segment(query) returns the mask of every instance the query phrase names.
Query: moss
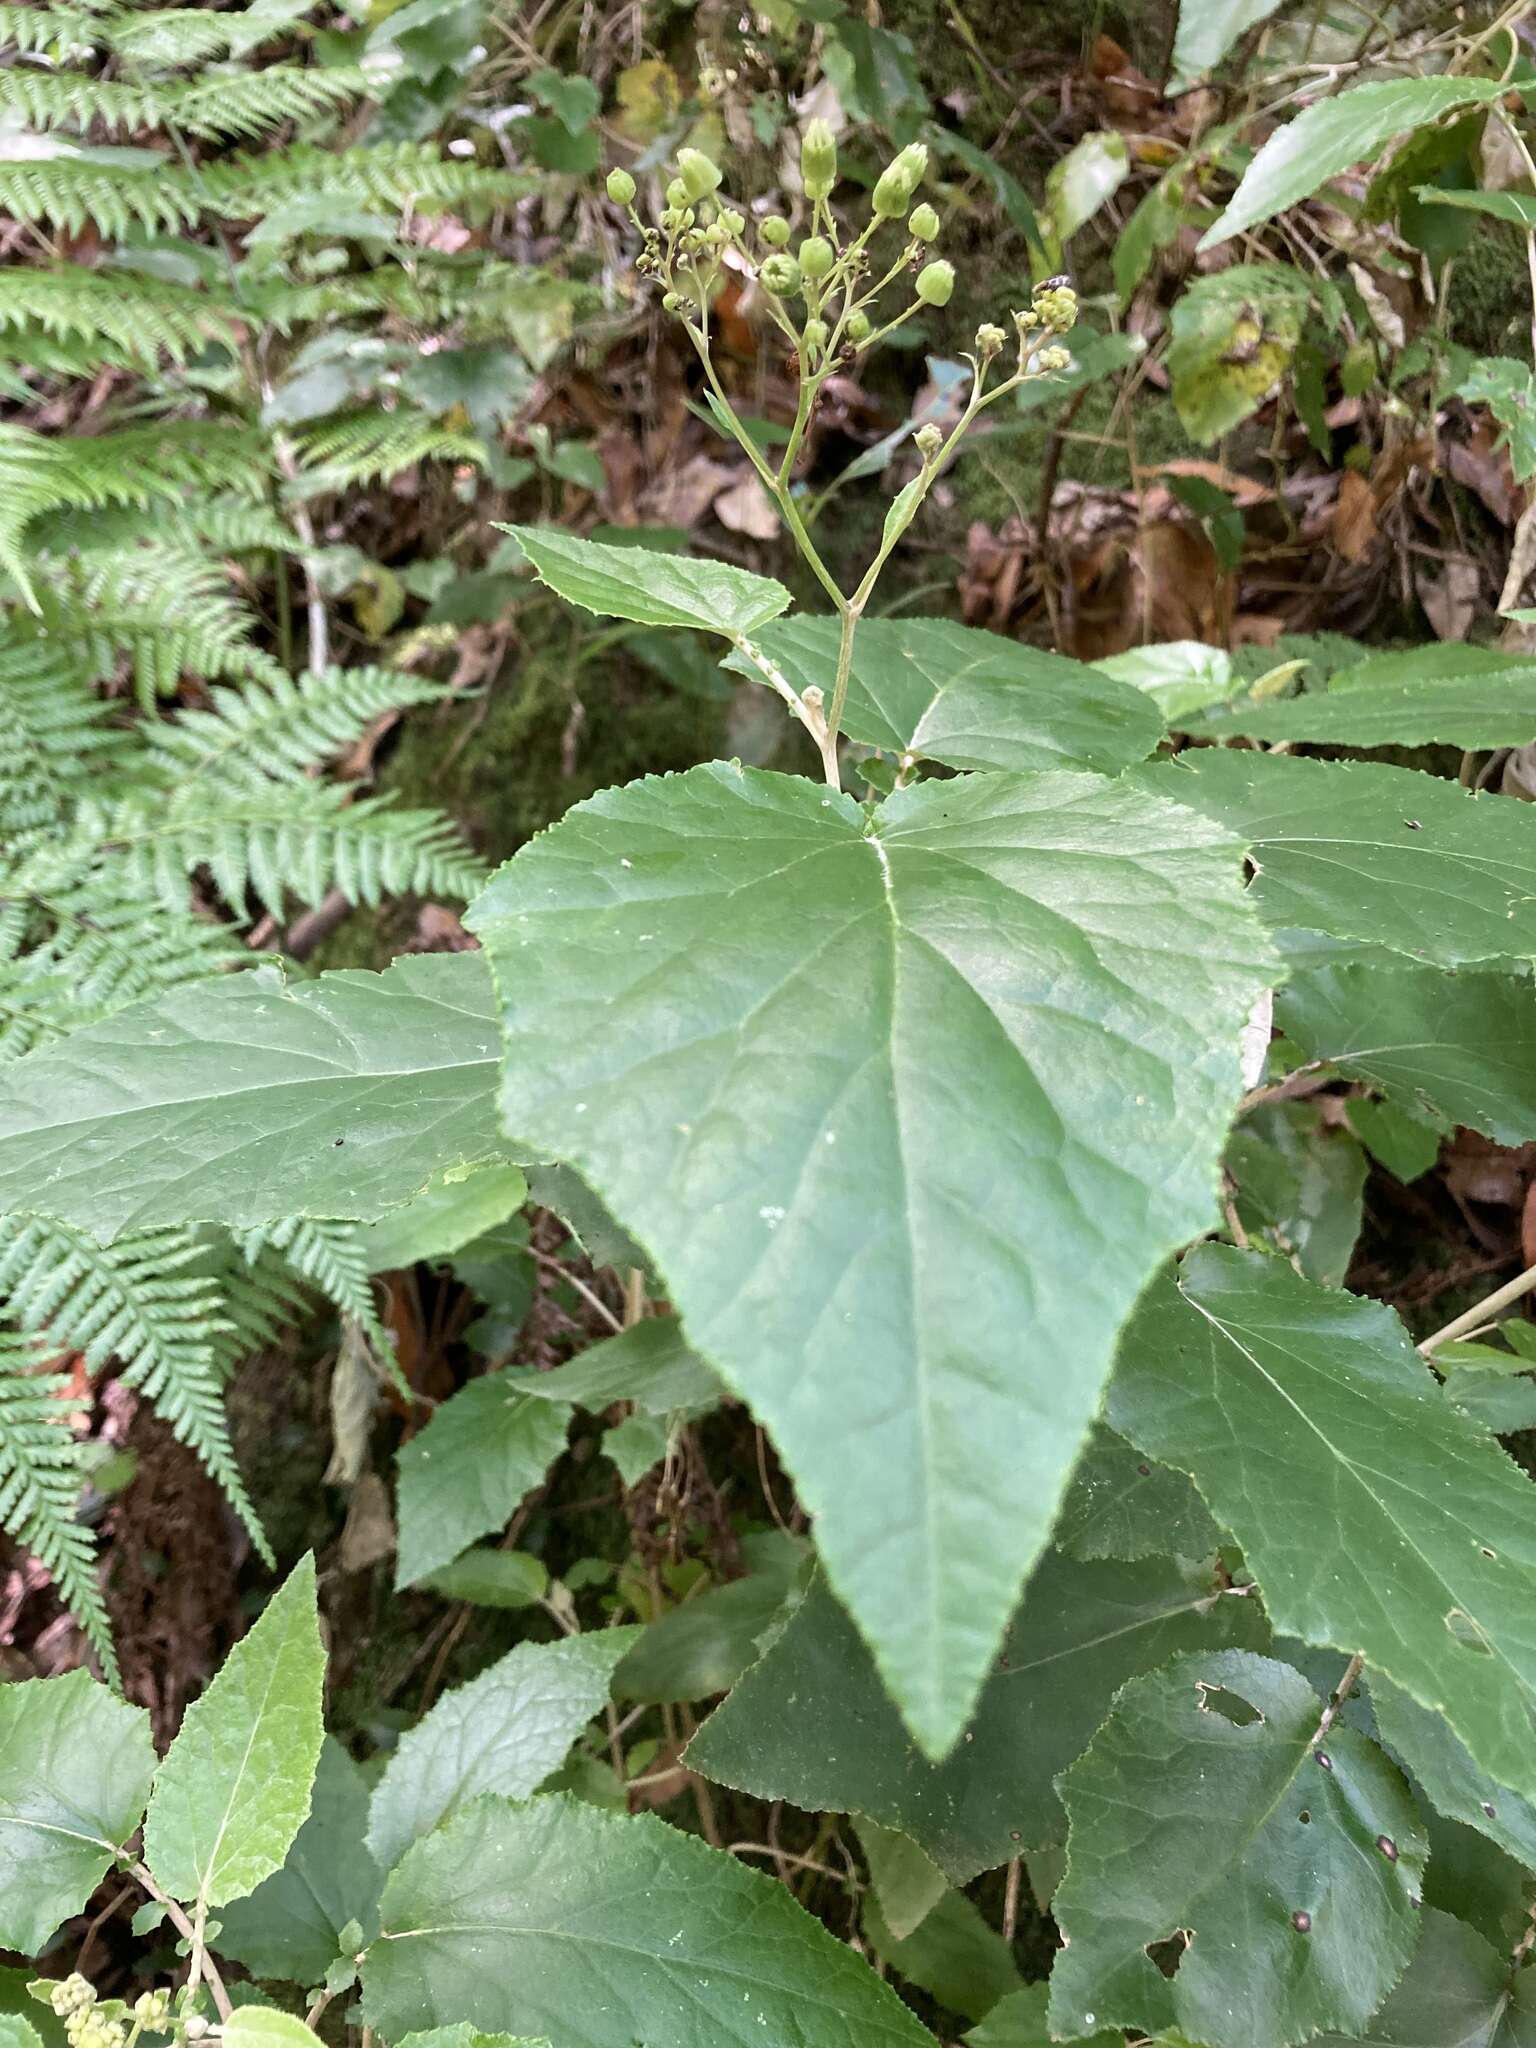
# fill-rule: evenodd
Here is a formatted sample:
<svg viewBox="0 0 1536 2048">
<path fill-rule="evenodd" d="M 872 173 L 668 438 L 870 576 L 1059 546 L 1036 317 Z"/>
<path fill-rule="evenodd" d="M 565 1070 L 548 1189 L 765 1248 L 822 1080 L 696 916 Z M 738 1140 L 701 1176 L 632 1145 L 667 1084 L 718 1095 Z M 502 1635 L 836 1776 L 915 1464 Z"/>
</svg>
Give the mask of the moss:
<svg viewBox="0 0 1536 2048">
<path fill-rule="evenodd" d="M 1524 251 L 1518 236 L 1492 230 L 1475 234 L 1453 262 L 1448 291 L 1448 331 L 1452 341 L 1481 355 L 1523 355 L 1529 341 L 1530 287 Z"/>
</svg>

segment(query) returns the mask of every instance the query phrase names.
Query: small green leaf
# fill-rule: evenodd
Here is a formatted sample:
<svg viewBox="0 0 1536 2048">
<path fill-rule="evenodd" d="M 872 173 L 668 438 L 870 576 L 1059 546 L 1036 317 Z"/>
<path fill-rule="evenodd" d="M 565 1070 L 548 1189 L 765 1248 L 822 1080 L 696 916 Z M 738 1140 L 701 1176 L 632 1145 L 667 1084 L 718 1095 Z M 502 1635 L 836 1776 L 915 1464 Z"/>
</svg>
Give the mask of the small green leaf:
<svg viewBox="0 0 1536 2048">
<path fill-rule="evenodd" d="M 222 2038 L 227 2048 L 320 2048 L 319 2037 L 301 2020 L 287 2013 L 263 2005 L 245 2004 L 237 2007 L 222 2027 Z"/>
<path fill-rule="evenodd" d="M 1473 796 L 1455 785 L 1418 772 L 1375 764 L 1327 762 L 1234 749 L 1190 748 L 1175 761 L 1130 771 L 1126 779 L 1189 807 L 1249 843 L 1257 871 L 1249 896 L 1271 928 L 1300 927 L 1394 949 L 1444 967 L 1536 955 L 1536 814 L 1531 806 L 1503 796 Z"/>
<path fill-rule="evenodd" d="M 241 1898 L 281 1868 L 307 1814 L 322 1738 L 321 1713 L 325 1658 L 317 1620 L 314 1557 L 306 1556 L 279 1589 L 249 1633 L 236 1644 L 206 1691 L 188 1710 L 179 1733 L 156 1773 L 145 1825 L 145 1859 L 158 1884 L 175 1899 L 205 1908 Z"/>
<path fill-rule="evenodd" d="M 381 1869 L 392 1870 L 413 1843 L 483 1794 L 524 1799 L 561 1765 L 581 1729 L 608 1703 L 613 1671 L 639 1632 L 623 1627 L 570 1637 L 548 1644 L 523 1643 L 471 1681 L 447 1693 L 397 1745 L 372 1796 L 367 1829 L 367 1846 Z"/>
<path fill-rule="evenodd" d="M 1110 199 L 1130 173 L 1130 154 L 1124 135 L 1107 129 L 1086 134 L 1051 168 L 1046 181 L 1046 228 L 1057 246 L 1063 245 Z"/>
<path fill-rule="evenodd" d="M 1113 1714 L 1060 1783 L 1069 1818 L 1068 1872 L 1052 1903 L 1064 1943 L 1051 1977 L 1050 2017 L 1054 2034 L 1082 2032 L 1101 2022 L 1148 2031 L 1173 2025 L 1209 2048 L 1287 2048 L 1325 2027 L 1361 2027 L 1373 2014 L 1413 1954 L 1427 1845 L 1402 1777 L 1372 1743 L 1340 1723 L 1317 1739 L 1323 1703 L 1301 1675 L 1282 1663 L 1236 1651 L 1181 1657 L 1166 1669 L 1134 1679 L 1119 1695 Z M 1165 1976 L 1152 1952 L 1171 1941 L 1176 1968 Z"/>
<path fill-rule="evenodd" d="M 1536 2038 L 1536 1981 L 1528 1970 L 1511 1971 L 1508 1956 L 1497 1951 L 1478 1933 L 1444 1911 L 1426 1909 L 1420 1946 L 1400 1984 L 1362 2034 L 1318 2036 L 1317 2048 L 1354 2048 L 1361 2042 L 1381 2044 L 1381 2048 L 1528 2048 Z"/>
<path fill-rule="evenodd" d="M 776 1530 L 743 1539 L 743 1555 L 750 1568 L 746 1576 L 698 1593 L 647 1626 L 614 1675 L 614 1690 L 621 1699 L 651 1703 L 689 1702 L 726 1692 L 758 1655 L 760 1645 L 798 1593 L 810 1553 L 805 1542 Z"/>
<path fill-rule="evenodd" d="M 664 1458 L 669 1440 L 669 1431 L 663 1423 L 648 1415 L 634 1414 L 605 1431 L 600 1450 L 616 1467 L 626 1491 L 632 1488 Z"/>
<path fill-rule="evenodd" d="M 1398 1180 L 1409 1184 L 1437 1162 L 1442 1134 L 1435 1119 L 1418 1110 L 1408 1110 L 1400 1104 L 1356 1096 L 1349 1099 L 1346 1111 L 1350 1125 L 1373 1158 Z"/>
<path fill-rule="evenodd" d="M 932 2038 L 861 1958 L 809 1917 L 784 1886 L 650 1816 L 618 1817 L 557 1794 L 516 1806 L 494 1798 L 478 1801 L 411 1849 L 385 1888 L 382 1938 L 370 1949 L 363 1971 L 365 2019 L 389 2041 L 457 2015 L 477 2027 L 546 2034 L 571 2048 L 632 2048 L 637 2040 L 673 2048 L 719 2048 L 727 2040 L 802 2043 L 811 2048 L 933 2048 Z"/>
<path fill-rule="evenodd" d="M 1281 0 L 1180 0 L 1173 54 L 1173 73 L 1168 89 L 1170 93 L 1182 93 L 1214 69 L 1247 31 L 1273 15 Z"/>
<path fill-rule="evenodd" d="M 1498 79 L 1427 76 L 1366 84 L 1316 102 L 1271 135 L 1249 165 L 1231 201 L 1199 245 L 1204 251 L 1294 205 L 1355 164 L 1374 159 L 1393 139 L 1463 105 L 1496 100 L 1505 88 Z"/>
<path fill-rule="evenodd" d="M 601 94 L 593 81 L 581 75 L 568 76 L 546 67 L 527 79 L 527 87 L 537 101 L 554 113 L 573 136 L 579 134 L 595 120 L 601 105 Z"/>
<path fill-rule="evenodd" d="M 1247 419 L 1268 396 L 1292 361 L 1314 289 L 1308 279 L 1286 264 L 1266 263 L 1239 266 L 1196 279 L 1176 300 L 1170 317 L 1171 337 L 1166 359 L 1180 420 L 1194 439 L 1212 441 Z"/>
<path fill-rule="evenodd" d="M 1528 977 L 1471 971 L 1452 975 L 1404 964 L 1399 970 L 1343 963 L 1302 970 L 1277 996 L 1275 1019 L 1280 1029 L 1307 1055 L 1369 1082 L 1409 1105 L 1421 1105 L 1454 1124 L 1471 1126 L 1506 1145 L 1536 1140 L 1536 994 Z"/>
<path fill-rule="evenodd" d="M 120 1700 L 81 1670 L 58 1677 L 0 1685 L 0 1946 L 30 1955 L 43 1951 L 63 1921 L 81 1910 L 120 1848 L 139 1825 L 156 1763 L 147 1713 Z"/>
<path fill-rule="evenodd" d="M 790 1621 L 689 1745 L 687 1762 L 707 1777 L 765 1799 L 784 1799 L 808 1811 L 847 1811 L 903 1831 L 956 1883 L 1062 1837 L 1062 1819 L 1052 1780 L 1081 1750 L 1125 1679 L 1187 1649 L 1264 1642 L 1264 1624 L 1252 1599 L 1218 1593 L 1212 1573 L 1165 1557 L 1138 1563 L 1082 1563 L 1049 1551 L 1035 1571 L 965 1737 L 942 1764 L 928 1763 L 908 1736 L 847 1616 L 819 1577 Z"/>
<path fill-rule="evenodd" d="M 1183 729 L 1186 714 L 1228 698 L 1237 684 L 1230 654 L 1199 642 L 1181 641 L 1135 648 L 1094 663 L 1098 671 L 1130 684 L 1152 698 L 1164 720 Z"/>
<path fill-rule="evenodd" d="M 533 2040 L 502 2033 L 487 2033 L 479 2031 L 465 2022 L 412 2033 L 399 2042 L 399 2048 L 551 2048 L 546 2040 Z"/>
<path fill-rule="evenodd" d="M 1454 645 L 1435 646 L 1379 656 L 1337 672 L 1326 689 L 1283 700 L 1244 700 L 1185 720 L 1183 730 L 1201 737 L 1248 737 L 1366 747 L 1407 747 L 1438 743 L 1470 750 L 1523 745 L 1536 737 L 1536 659 L 1493 649 Z"/>
<path fill-rule="evenodd" d="M 1277 1102 L 1260 1105 L 1246 1117 L 1228 1144 L 1225 1166 L 1233 1185 L 1236 1212 L 1250 1239 L 1290 1256 L 1304 1276 L 1324 1286 L 1342 1286 L 1361 1230 L 1367 1162 L 1361 1146 L 1349 1129 L 1332 1122 L 1316 1102 Z"/>
<path fill-rule="evenodd" d="M 356 1948 L 374 1936 L 383 1875 L 363 1844 L 369 1797 L 366 1776 L 339 1743 L 329 1738 L 323 1743 L 313 1787 L 310 1810 L 281 1867 L 246 1897 L 230 1902 L 220 1913 L 219 1953 L 245 1965 L 257 1977 L 307 1985 L 319 1983 L 343 1951 L 343 1937 L 351 1922 L 357 1926 Z"/>
<path fill-rule="evenodd" d="M 1105 1425 L 1098 1424 L 1073 1474 L 1054 1533 L 1056 1544 L 1070 1555 L 1081 1560 L 1117 1559 L 1132 1562 L 1168 1554 L 1196 1560 L 1214 1555 L 1222 1536 L 1187 1475 L 1153 1462 Z"/>
<path fill-rule="evenodd" d="M 1048 1985 L 1036 1982 L 1009 1994 L 993 2008 L 984 2021 L 962 2037 L 966 2048 L 1058 2048 L 1058 2037 L 1051 2032 L 1048 2020 Z M 1067 2048 L 1123 2048 L 1124 2037 L 1120 2031 L 1097 2031 L 1090 2037 L 1075 2036 Z M 1160 2036 L 1162 2042 L 1172 2037 Z"/>
<path fill-rule="evenodd" d="M 649 626 L 698 628 L 733 639 L 750 632 L 789 608 L 791 594 L 779 583 L 715 561 L 584 541 L 553 528 L 502 526 L 516 540 L 541 579 L 567 601 L 598 615 L 624 618 Z"/>
<path fill-rule="evenodd" d="M 1003 1997 L 1021 1988 L 1021 1979 L 1008 1943 L 986 1922 L 977 1906 L 960 1891 L 947 1891 L 910 1934 L 898 1938 L 885 1923 L 876 1894 L 867 1896 L 863 1912 L 863 1929 L 877 1955 L 894 1971 L 932 1996 L 945 2007 L 975 2021 L 985 2017 Z"/>
<path fill-rule="evenodd" d="M 497 1608 L 518 1609 L 538 1604 L 548 1589 L 549 1575 L 543 1561 L 526 1552 L 502 1550 L 481 1546 L 469 1549 L 419 1582 L 425 1590 L 434 1591 L 444 1599 Z"/>
<path fill-rule="evenodd" d="M 654 1253 L 692 1343 L 769 1427 L 817 1524 L 818 1547 L 925 1747 L 939 1755 L 958 1737 L 1094 1412 L 1119 1327 L 1157 1260 L 1211 1220 L 1215 1158 L 1240 1087 L 1237 1047 L 1244 1017 L 1276 971 L 1238 888 L 1233 845 L 1117 781 L 1073 775 L 965 777 L 896 792 L 872 824 L 852 801 L 806 781 L 718 764 L 604 794 L 576 807 L 503 869 L 470 914 L 502 987 L 507 1051 L 501 1114 L 517 1148 L 570 1161 Z M 957 1075 L 989 1111 L 983 1124 L 959 1115 L 950 1082 Z M 1005 1364 L 995 1342 L 1002 1316 L 1019 1347 Z M 743 1132 L 752 1133 L 753 1174 L 741 1174 Z"/>
<path fill-rule="evenodd" d="M 404 1445 L 398 1459 L 399 1543 L 396 1584 L 407 1587 L 450 1564 L 474 1541 L 501 1528 L 565 1448 L 569 1411 L 521 1390 L 521 1374 L 498 1372 L 473 1379 L 436 1410 L 426 1428 Z"/>
<path fill-rule="evenodd" d="M 1530 1870 L 1536 1870 L 1536 1806 L 1483 1773 L 1442 1716 L 1422 1706 L 1377 1672 L 1369 1678 L 1370 1697 L 1382 1741 L 1398 1756 L 1439 1812 L 1478 1831 Z"/>
<path fill-rule="evenodd" d="M 30 2020 L 16 2013 L 0 2011 L 0 2048 L 43 2048 L 42 2038 Z"/>
<path fill-rule="evenodd" d="M 407 1267 L 419 1261 L 443 1261 L 514 1214 L 527 1198 L 527 1184 L 520 1169 L 507 1164 L 479 1163 L 469 1167 L 451 1167 L 440 1170 L 420 1193 L 358 1234 L 370 1274 Z"/>
<path fill-rule="evenodd" d="M 938 761 L 955 768 L 1015 771 L 1062 767 L 1114 774 L 1153 753 L 1164 733 L 1158 710 L 1142 693 L 1097 669 L 975 629 L 941 621 L 875 620 L 862 621 L 856 633 L 843 729 L 850 739 L 891 754 Z M 837 664 L 838 626 L 836 619 L 805 617 L 774 622 L 755 636 L 755 644 L 801 693 L 814 684 L 826 689 Z M 725 666 L 757 680 L 760 672 L 737 654 Z"/>
<path fill-rule="evenodd" d="M 1479 189 L 1451 189 L 1430 185 L 1416 187 L 1414 196 L 1424 204 L 1470 210 L 1512 224 L 1528 232 L 1536 231 L 1536 195 L 1507 191 L 1487 191 Z"/>
<path fill-rule="evenodd" d="M 540 1398 L 569 1403 L 596 1412 L 619 1400 L 628 1400 L 650 1417 L 664 1417 L 677 1411 L 710 1407 L 724 1392 L 712 1370 L 688 1347 L 676 1316 L 645 1318 L 623 1332 L 589 1346 L 570 1362 L 547 1373 L 519 1375 L 518 1386 Z"/>
<path fill-rule="evenodd" d="M 1211 1509 L 1239 1541 L 1278 1631 L 1358 1653 L 1424 1705 L 1439 1710 L 1485 1771 L 1526 1796 L 1536 1796 L 1536 1756 L 1529 1736 L 1536 1707 L 1536 1648 L 1527 1620 L 1536 1602 L 1536 1488 L 1485 1433 L 1447 1401 L 1391 1311 L 1377 1303 L 1309 1285 L 1280 1260 L 1204 1246 L 1149 1292 L 1122 1345 L 1108 1408 L 1111 1423 L 1194 1478 Z"/>
<path fill-rule="evenodd" d="M 879 1907 L 881 1922 L 891 1938 L 898 1942 L 911 1935 L 949 1890 L 943 1874 L 920 1847 L 901 1831 L 888 1829 L 866 1818 L 856 1818 L 853 1825 L 868 1865 L 872 1892 Z"/>
<path fill-rule="evenodd" d="M 343 971 L 288 984 L 266 969 L 198 983 L 132 1006 L 6 1068 L 0 1083 L 0 1206 L 59 1215 L 105 1237 L 132 1228 L 205 1220 L 246 1227 L 289 1216 L 374 1219 L 414 1194 L 439 1168 L 482 1160 L 498 1151 L 491 1105 L 499 1056 L 488 965 L 476 952 L 400 958 L 383 974 Z"/>
</svg>

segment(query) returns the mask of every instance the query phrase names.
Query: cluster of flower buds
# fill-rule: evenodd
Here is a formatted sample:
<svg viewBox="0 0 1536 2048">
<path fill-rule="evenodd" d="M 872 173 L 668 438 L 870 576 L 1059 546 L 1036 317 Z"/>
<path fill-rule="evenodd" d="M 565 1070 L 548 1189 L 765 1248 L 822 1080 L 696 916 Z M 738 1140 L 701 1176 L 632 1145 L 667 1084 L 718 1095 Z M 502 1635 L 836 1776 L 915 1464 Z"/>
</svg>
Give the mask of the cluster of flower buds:
<svg viewBox="0 0 1536 2048">
<path fill-rule="evenodd" d="M 159 1989 L 140 1994 L 131 2004 L 121 1999 L 100 2000 L 90 1981 L 77 1972 L 57 1982 L 42 1980 L 28 1987 L 34 1996 L 61 2019 L 70 2048 L 123 2048 L 145 2030 L 159 2032 L 172 2026 L 172 1997 L 169 1990 Z M 184 2024 L 190 2038 L 191 2021 Z"/>
<path fill-rule="evenodd" d="M 681 315 L 698 340 L 706 334 L 710 299 L 727 260 L 756 279 L 778 324 L 793 341 L 804 373 L 818 374 L 856 357 L 917 310 L 947 306 L 955 289 L 955 268 L 931 251 L 942 224 L 933 204 L 914 201 L 929 166 L 925 144 L 908 144 L 883 170 L 873 189 L 869 221 L 859 235 L 843 235 L 828 203 L 838 179 L 837 143 L 826 120 L 816 119 L 804 131 L 800 154 L 801 185 L 811 215 L 799 240 L 788 218 L 773 212 L 755 220 L 750 240 L 746 215 L 721 199 L 722 172 L 699 150 L 682 148 L 655 224 L 644 223 L 635 211 L 637 184 L 631 173 L 617 168 L 606 179 L 609 198 L 628 212 L 643 241 L 636 268 L 662 285 L 664 309 Z M 906 218 L 903 247 L 878 278 L 871 243 L 878 230 Z M 895 316 L 878 319 L 873 309 L 884 292 L 904 281 L 906 302 Z"/>
</svg>

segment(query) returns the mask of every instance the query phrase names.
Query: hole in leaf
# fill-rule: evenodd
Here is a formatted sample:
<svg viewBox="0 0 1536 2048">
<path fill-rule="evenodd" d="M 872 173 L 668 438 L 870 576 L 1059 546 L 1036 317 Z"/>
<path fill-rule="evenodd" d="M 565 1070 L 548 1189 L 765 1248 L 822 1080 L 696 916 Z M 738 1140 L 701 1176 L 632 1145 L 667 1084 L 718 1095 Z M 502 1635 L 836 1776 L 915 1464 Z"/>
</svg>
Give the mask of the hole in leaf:
<svg viewBox="0 0 1536 2048">
<path fill-rule="evenodd" d="M 1193 1937 L 1188 1930 L 1176 1929 L 1170 1936 L 1145 1945 L 1145 1952 L 1149 1959 L 1165 1978 L 1171 1980 L 1175 1978 Z"/>
<path fill-rule="evenodd" d="M 1291 1922 L 1294 1929 L 1301 1934 L 1311 1933 L 1312 1925 L 1312 1918 L 1309 1912 L 1302 1910 L 1297 1910 L 1291 1916 Z"/>
<path fill-rule="evenodd" d="M 1196 1680 L 1197 1703 L 1202 1711 L 1214 1713 L 1237 1727 L 1246 1727 L 1263 1721 L 1264 1717 L 1258 1709 L 1229 1689 Z"/>
<path fill-rule="evenodd" d="M 1445 1626 L 1455 1641 L 1463 1647 L 1479 1655 L 1492 1655 L 1492 1646 L 1480 1624 L 1459 1607 L 1452 1607 L 1444 1617 Z"/>
<path fill-rule="evenodd" d="M 1492 1802 L 1481 1802 L 1481 1809 L 1485 1816 L 1490 1819 L 1494 1819 L 1497 1815 L 1497 1811 L 1496 1807 Z"/>
<path fill-rule="evenodd" d="M 1480 1546 L 1480 1551 L 1482 1556 L 1489 1560 L 1495 1560 L 1497 1554 L 1493 1549 L 1486 1546 Z"/>
<path fill-rule="evenodd" d="M 1310 1824 L 1312 1817 L 1309 1810 L 1304 1809 L 1299 1812 L 1298 1818 L 1301 1824 Z"/>
</svg>

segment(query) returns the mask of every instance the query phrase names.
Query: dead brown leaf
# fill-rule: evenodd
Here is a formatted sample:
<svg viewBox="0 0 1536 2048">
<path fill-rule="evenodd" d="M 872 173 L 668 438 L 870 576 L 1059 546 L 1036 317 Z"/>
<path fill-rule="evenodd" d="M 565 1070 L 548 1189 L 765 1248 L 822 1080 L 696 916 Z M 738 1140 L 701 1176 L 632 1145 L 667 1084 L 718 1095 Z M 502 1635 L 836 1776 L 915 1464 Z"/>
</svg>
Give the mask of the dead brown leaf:
<svg viewBox="0 0 1536 2048">
<path fill-rule="evenodd" d="M 1332 520 L 1332 535 L 1335 547 L 1347 562 L 1356 562 L 1366 554 L 1378 537 L 1375 494 L 1368 480 L 1357 471 L 1345 469 L 1340 475 L 1338 494 Z"/>
</svg>

